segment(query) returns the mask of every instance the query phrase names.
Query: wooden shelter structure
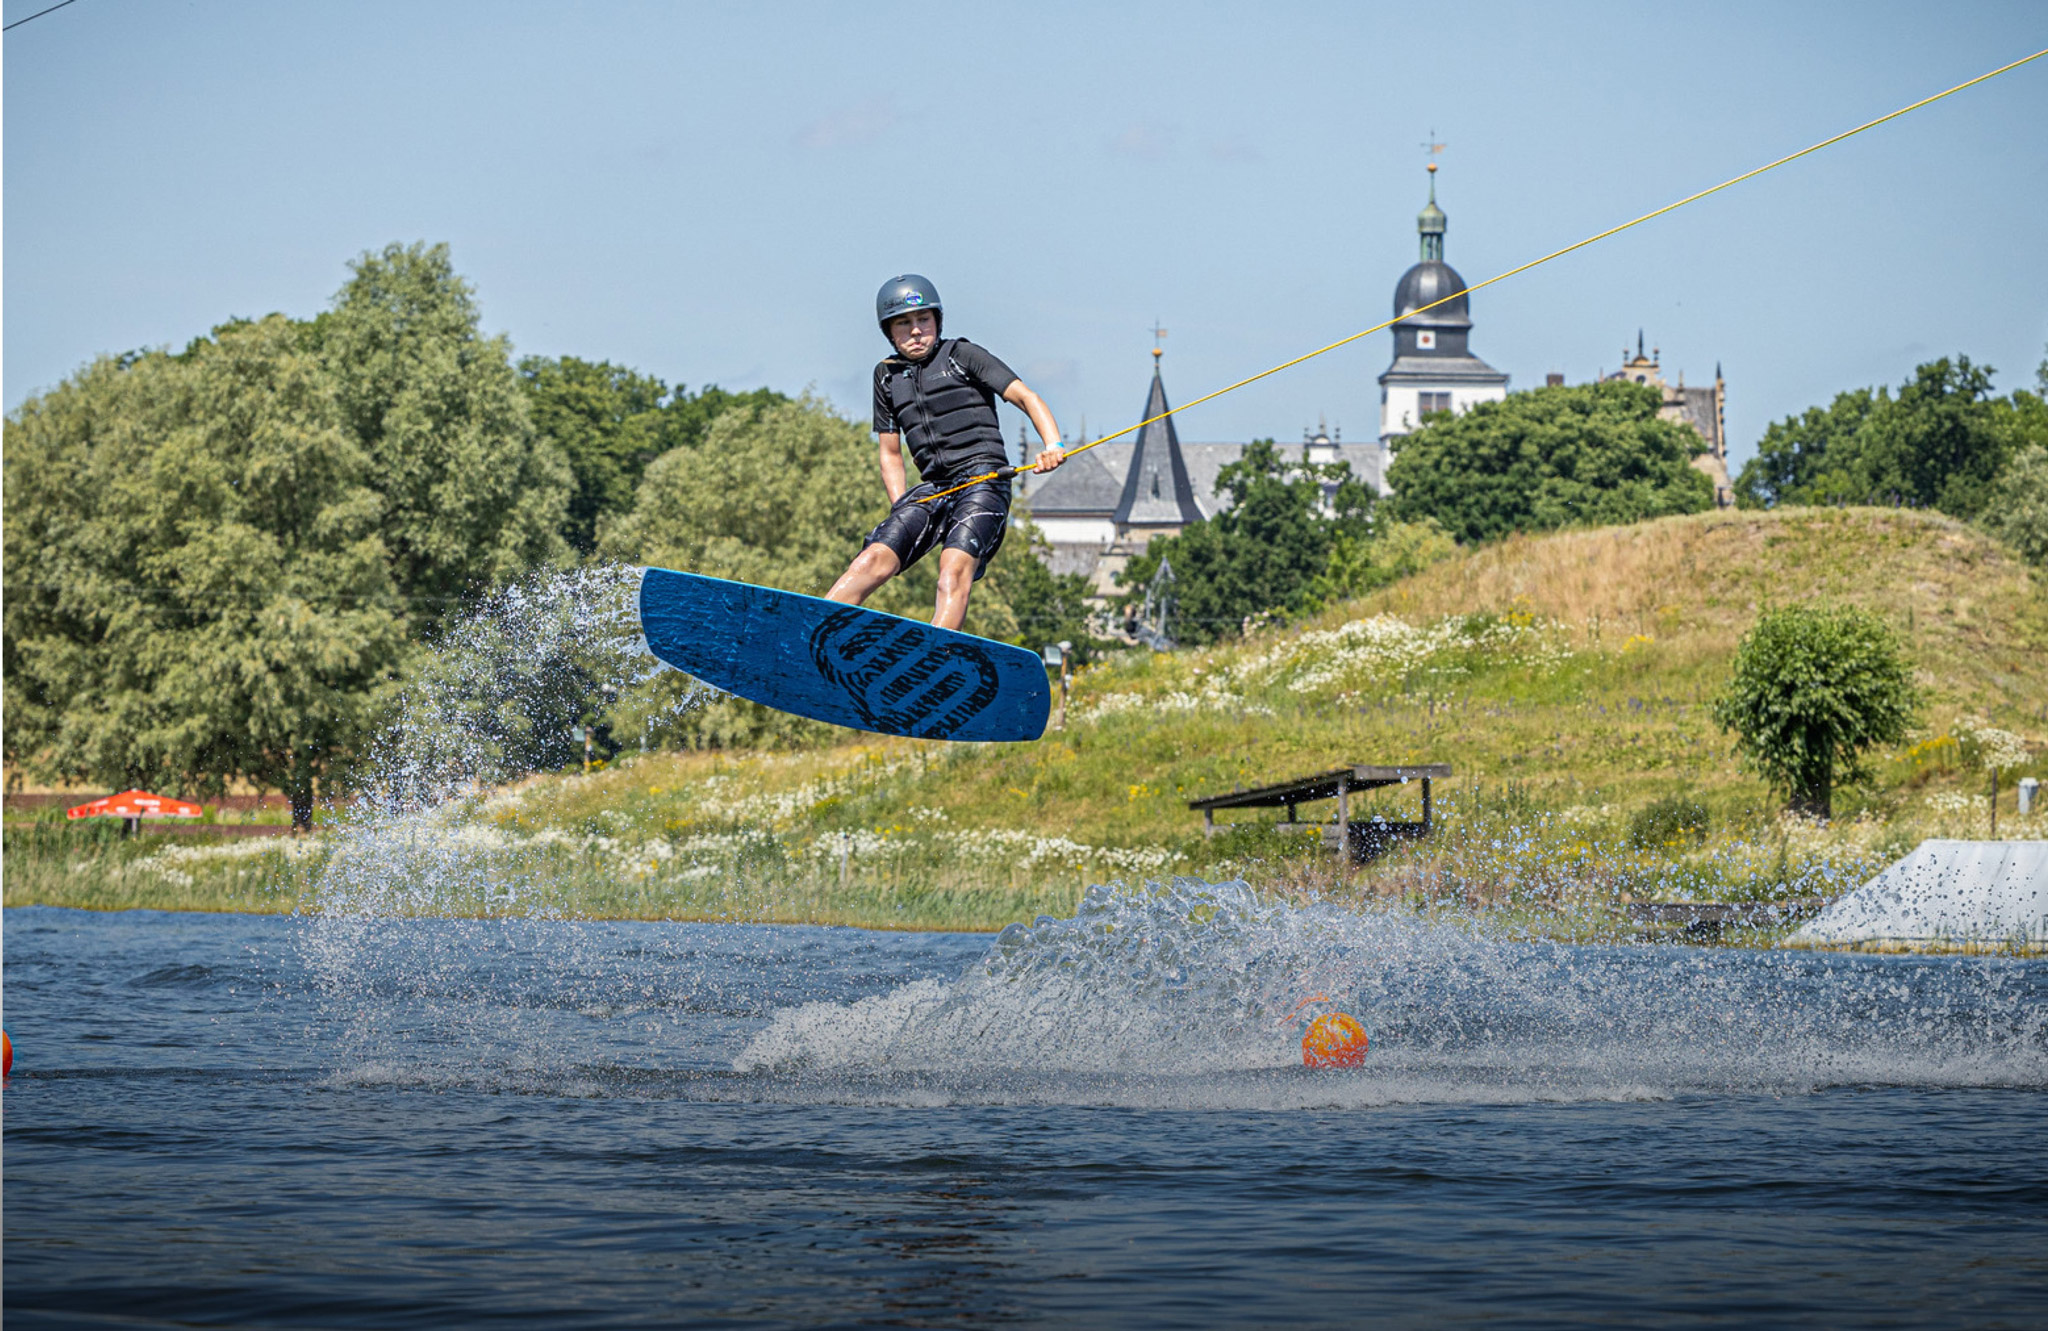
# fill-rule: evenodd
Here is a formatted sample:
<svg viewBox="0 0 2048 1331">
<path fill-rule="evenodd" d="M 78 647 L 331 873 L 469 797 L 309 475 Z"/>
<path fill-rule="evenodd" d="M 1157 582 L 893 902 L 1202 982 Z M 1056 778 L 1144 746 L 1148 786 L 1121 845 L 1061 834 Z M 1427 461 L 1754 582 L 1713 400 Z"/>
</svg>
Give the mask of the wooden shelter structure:
<svg viewBox="0 0 2048 1331">
<path fill-rule="evenodd" d="M 1283 831 L 1312 827 L 1321 828 L 1326 848 L 1361 864 L 1384 852 L 1394 841 L 1427 837 L 1433 822 L 1432 781 L 1452 776 L 1449 763 L 1392 766 L 1355 764 L 1275 784 L 1190 800 L 1187 807 L 1204 815 L 1205 836 L 1216 832 L 1215 812 L 1220 809 L 1251 808 L 1286 808 L 1287 820 L 1277 826 Z M 1352 794 L 1419 781 L 1421 789 L 1421 817 L 1420 821 L 1353 820 L 1349 814 Z M 1301 823 L 1298 813 L 1299 805 L 1335 798 L 1337 806 L 1334 822 Z"/>
</svg>

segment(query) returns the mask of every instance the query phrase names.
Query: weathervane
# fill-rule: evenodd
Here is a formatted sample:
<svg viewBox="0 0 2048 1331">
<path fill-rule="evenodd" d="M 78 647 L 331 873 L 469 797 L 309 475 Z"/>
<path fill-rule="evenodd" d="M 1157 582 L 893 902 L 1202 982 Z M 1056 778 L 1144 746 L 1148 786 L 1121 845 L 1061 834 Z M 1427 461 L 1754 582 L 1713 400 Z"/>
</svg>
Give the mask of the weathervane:
<svg viewBox="0 0 2048 1331">
<path fill-rule="evenodd" d="M 1160 344 L 1168 334 L 1168 330 L 1161 326 L 1155 317 L 1155 324 L 1150 330 L 1154 337 L 1155 343 L 1153 354 L 1156 360 L 1163 355 L 1163 349 Z"/>
<path fill-rule="evenodd" d="M 1448 146 L 1444 142 L 1436 141 L 1434 127 L 1429 130 L 1428 140 L 1418 146 L 1425 148 L 1431 159 L 1431 166 L 1434 170 L 1434 159 Z"/>
</svg>

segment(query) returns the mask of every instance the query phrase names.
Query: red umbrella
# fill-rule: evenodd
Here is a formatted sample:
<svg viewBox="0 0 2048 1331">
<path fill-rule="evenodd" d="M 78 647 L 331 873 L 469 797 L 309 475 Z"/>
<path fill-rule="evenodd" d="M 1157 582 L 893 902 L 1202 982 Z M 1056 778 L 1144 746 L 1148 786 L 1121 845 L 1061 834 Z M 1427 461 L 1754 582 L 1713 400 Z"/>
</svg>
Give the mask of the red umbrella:
<svg viewBox="0 0 2048 1331">
<path fill-rule="evenodd" d="M 140 818 L 174 817 L 195 818 L 204 815 L 200 805 L 132 789 L 70 808 L 66 817 L 73 819 L 105 816 L 122 818 L 127 821 L 129 831 L 138 830 Z"/>
</svg>

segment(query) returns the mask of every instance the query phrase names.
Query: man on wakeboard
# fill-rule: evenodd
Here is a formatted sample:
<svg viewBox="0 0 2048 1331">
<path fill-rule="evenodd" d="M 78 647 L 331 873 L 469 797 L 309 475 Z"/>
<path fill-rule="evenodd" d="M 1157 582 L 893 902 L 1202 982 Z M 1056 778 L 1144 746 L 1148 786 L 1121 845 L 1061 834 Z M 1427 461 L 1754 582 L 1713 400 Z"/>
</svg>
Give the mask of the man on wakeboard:
<svg viewBox="0 0 2048 1331">
<path fill-rule="evenodd" d="M 1065 460 L 1059 428 L 1045 403 L 994 355 L 962 338 L 942 339 L 943 308 L 935 286 L 923 276 L 908 273 L 885 282 L 877 296 L 877 319 L 896 352 L 876 365 L 873 378 L 873 428 L 878 437 L 880 473 L 892 511 L 867 535 L 864 548 L 825 596 L 854 606 L 937 546 L 940 558 L 934 625 L 956 629 L 963 623 L 971 590 L 1004 540 L 1012 488 L 1007 477 L 986 479 L 941 498 L 931 498 L 973 478 L 1009 468 L 996 407 L 998 397 L 1025 411 L 1044 445 L 1031 470 L 1049 473 Z M 920 476 L 920 485 L 908 487 L 903 456 L 906 441 Z"/>
</svg>

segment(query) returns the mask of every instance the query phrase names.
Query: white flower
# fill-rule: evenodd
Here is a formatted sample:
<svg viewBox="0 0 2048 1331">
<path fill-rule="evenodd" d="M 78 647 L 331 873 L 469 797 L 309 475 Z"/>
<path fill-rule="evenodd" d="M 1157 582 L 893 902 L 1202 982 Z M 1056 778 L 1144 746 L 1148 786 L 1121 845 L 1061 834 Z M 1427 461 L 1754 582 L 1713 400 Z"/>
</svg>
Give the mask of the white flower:
<svg viewBox="0 0 2048 1331">
<path fill-rule="evenodd" d="M 1086 864 L 1108 865 L 1128 872 L 1156 871 L 1181 858 L 1179 852 L 1161 847 L 1122 848 L 1089 846 L 1064 837 L 1048 836 L 1021 829 L 994 828 L 956 833 L 951 837 L 955 850 L 967 858 L 1008 859 L 1027 869 L 1051 862 L 1076 869 Z"/>
<path fill-rule="evenodd" d="M 1464 663 L 1435 659 L 1448 653 L 1484 656 L 1503 663 L 1551 669 L 1572 657 L 1561 623 L 1547 620 L 1496 619 L 1479 626 L 1464 618 L 1445 618 L 1428 627 L 1417 627 L 1383 613 L 1368 619 L 1349 621 L 1333 629 L 1307 632 L 1240 660 L 1238 669 L 1250 682 L 1284 682 L 1291 692 L 1316 693 L 1338 686 L 1393 682 L 1418 671 L 1452 676 L 1468 673 Z"/>
<path fill-rule="evenodd" d="M 860 829 L 822 834 L 810 845 L 812 857 L 830 862 L 839 858 L 842 854 L 855 858 L 875 855 L 890 846 L 889 840 L 884 834 Z"/>
<path fill-rule="evenodd" d="M 2031 758 L 2026 740 L 2015 733 L 1991 726 L 1981 717 L 1967 716 L 1960 719 L 1954 729 L 1958 739 L 1973 741 L 1977 745 L 1982 766 L 1993 769 L 2005 769 L 2025 765 Z"/>
<path fill-rule="evenodd" d="M 321 848 L 321 842 L 307 838 L 241 838 L 212 845 L 178 845 L 165 847 L 140 862 L 138 866 L 189 886 L 191 879 L 175 866 L 202 864 L 275 855 L 287 860 L 299 859 Z"/>
<path fill-rule="evenodd" d="M 1224 676 L 1205 680 L 1198 694 L 1175 690 L 1156 695 L 1147 695 L 1134 692 L 1114 692 L 1075 708 L 1076 720 L 1095 721 L 1106 717 L 1135 712 L 1149 712 L 1155 714 L 1190 714 L 1201 711 L 1245 715 L 1273 715 L 1272 709 L 1261 704 L 1251 703 L 1240 694 L 1222 687 Z"/>
</svg>

